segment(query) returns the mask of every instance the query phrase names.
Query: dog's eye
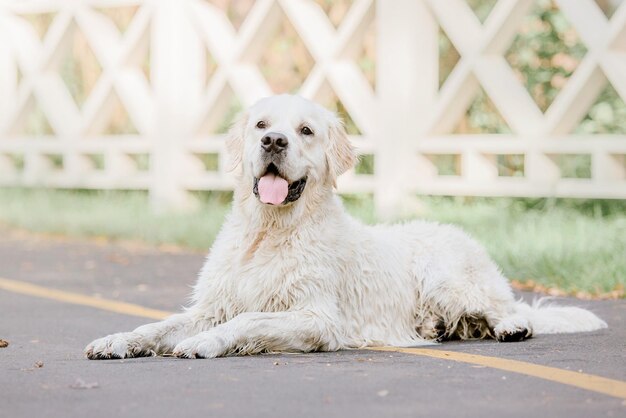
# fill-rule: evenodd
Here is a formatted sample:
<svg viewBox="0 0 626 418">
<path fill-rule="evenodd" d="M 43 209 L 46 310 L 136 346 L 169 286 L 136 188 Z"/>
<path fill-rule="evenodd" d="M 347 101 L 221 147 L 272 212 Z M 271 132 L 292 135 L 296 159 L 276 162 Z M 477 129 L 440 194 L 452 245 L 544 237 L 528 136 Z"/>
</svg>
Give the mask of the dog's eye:
<svg viewBox="0 0 626 418">
<path fill-rule="evenodd" d="M 305 127 L 302 127 L 300 133 L 303 135 L 309 136 L 314 134 L 312 130 L 307 126 L 303 126 Z"/>
<path fill-rule="evenodd" d="M 265 129 L 267 126 L 266 122 L 264 121 L 259 121 L 258 123 L 257 121 L 256 128 L 261 129 Z"/>
</svg>

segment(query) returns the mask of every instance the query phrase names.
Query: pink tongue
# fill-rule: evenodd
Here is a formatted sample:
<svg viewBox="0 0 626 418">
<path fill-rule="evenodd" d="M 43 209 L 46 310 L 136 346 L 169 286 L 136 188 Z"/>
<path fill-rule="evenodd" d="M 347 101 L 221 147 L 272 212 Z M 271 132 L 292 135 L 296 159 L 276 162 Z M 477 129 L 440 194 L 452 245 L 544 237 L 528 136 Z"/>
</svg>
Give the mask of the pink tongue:
<svg viewBox="0 0 626 418">
<path fill-rule="evenodd" d="M 282 178 L 270 173 L 260 178 L 258 185 L 258 191 L 261 202 L 275 205 L 279 205 L 284 201 L 288 194 L 288 182 Z"/>
</svg>

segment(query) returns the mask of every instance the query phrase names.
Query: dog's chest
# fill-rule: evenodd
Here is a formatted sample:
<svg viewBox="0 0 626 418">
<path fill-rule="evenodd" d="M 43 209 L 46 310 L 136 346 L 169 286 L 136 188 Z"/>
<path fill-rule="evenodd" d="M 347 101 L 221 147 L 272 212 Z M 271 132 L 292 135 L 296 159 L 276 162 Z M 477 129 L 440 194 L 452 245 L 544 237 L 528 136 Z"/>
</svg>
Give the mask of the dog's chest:
<svg viewBox="0 0 626 418">
<path fill-rule="evenodd" d="M 310 279 L 310 258 L 306 256 L 306 243 L 292 238 L 277 239 L 270 236 L 264 236 L 248 240 L 250 247 L 243 246 L 238 252 L 230 280 L 230 293 L 244 311 L 272 312 L 289 310 L 301 303 L 313 286 Z"/>
</svg>

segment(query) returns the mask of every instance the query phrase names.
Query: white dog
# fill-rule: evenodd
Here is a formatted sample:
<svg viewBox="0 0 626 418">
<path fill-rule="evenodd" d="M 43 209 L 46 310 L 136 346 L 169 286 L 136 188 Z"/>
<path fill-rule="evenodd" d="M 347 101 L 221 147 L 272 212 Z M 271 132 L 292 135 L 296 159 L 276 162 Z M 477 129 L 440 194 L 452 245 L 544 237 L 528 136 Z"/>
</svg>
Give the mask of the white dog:
<svg viewBox="0 0 626 418">
<path fill-rule="evenodd" d="M 84 349 L 89 359 L 123 358 L 169 353 L 181 357 L 200 358 L 282 351 L 327 351 L 375 346 L 416 346 L 453 338 L 463 339 L 492 337 L 500 341 L 520 341 L 533 334 L 590 331 L 606 327 L 606 323 L 587 310 L 571 307 L 532 306 L 515 300 L 509 284 L 481 246 L 456 227 L 421 221 L 392 226 L 365 226 L 348 216 L 333 191 L 337 177 L 353 166 L 356 156 L 339 119 L 331 112 L 298 96 L 281 95 L 261 100 L 246 112 L 233 127 L 226 142 L 238 173 L 232 212 L 227 218 L 201 272 L 193 294 L 193 304 L 183 312 L 161 321 L 93 341 Z"/>
</svg>

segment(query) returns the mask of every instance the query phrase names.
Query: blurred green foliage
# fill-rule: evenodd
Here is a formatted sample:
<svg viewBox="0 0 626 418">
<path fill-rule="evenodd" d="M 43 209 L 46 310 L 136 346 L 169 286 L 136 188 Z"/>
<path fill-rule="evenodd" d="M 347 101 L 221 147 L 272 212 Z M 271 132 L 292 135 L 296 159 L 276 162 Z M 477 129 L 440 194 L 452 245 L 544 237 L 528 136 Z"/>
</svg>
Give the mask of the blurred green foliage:
<svg viewBox="0 0 626 418">
<path fill-rule="evenodd" d="M 612 85 L 608 85 L 601 93 L 595 104 L 574 132 L 578 134 L 626 134 L 626 107 L 625 103 L 619 96 Z"/>
<path fill-rule="evenodd" d="M 215 153 L 197 153 L 193 155 L 200 161 L 202 165 L 204 170 L 209 171 L 218 171 L 219 167 L 219 154 Z"/>
<path fill-rule="evenodd" d="M 531 11 L 524 19 L 512 44 L 504 55 L 540 109 L 545 112 L 566 83 L 585 55 L 587 50 L 577 34 L 553 0 L 535 0 Z M 626 105 L 609 83 L 600 94 L 586 116 L 573 133 L 579 134 L 626 134 Z M 509 128 L 485 93 L 481 90 L 467 112 L 465 119 L 461 121 L 455 133 L 510 133 Z M 439 43 L 440 59 L 440 84 L 444 83 L 459 59 L 459 55 L 445 33 L 441 30 Z M 485 22 L 497 0 L 466 0 L 481 22 Z M 598 4 L 609 17 L 616 7 L 609 1 L 597 1 Z"/>
<path fill-rule="evenodd" d="M 375 174 L 374 173 L 375 161 L 375 156 L 371 154 L 364 154 L 359 156 L 359 159 L 355 167 L 355 174 L 371 175 Z"/>
<path fill-rule="evenodd" d="M 535 0 L 534 6 L 524 20 L 520 29 L 506 55 L 507 60 L 516 71 L 520 79 L 524 81 L 525 86 L 541 110 L 545 112 L 579 64 L 587 51 L 575 31 L 558 8 L 553 0 Z"/>
</svg>

